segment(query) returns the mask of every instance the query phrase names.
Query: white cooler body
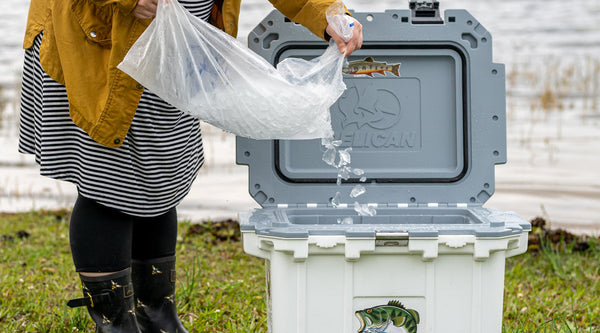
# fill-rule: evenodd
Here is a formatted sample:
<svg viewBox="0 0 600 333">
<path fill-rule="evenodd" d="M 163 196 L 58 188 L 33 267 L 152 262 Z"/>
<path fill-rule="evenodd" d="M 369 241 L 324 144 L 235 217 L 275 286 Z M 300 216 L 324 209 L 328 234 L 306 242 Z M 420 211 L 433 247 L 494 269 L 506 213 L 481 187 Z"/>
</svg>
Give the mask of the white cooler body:
<svg viewBox="0 0 600 333">
<path fill-rule="evenodd" d="M 325 332 L 334 333 L 369 332 L 368 325 L 364 326 L 357 312 L 398 301 L 403 307 L 416 313 L 414 330 L 399 326 L 381 332 L 490 333 L 501 332 L 505 258 L 527 251 L 527 224 L 513 213 L 499 213 L 480 208 L 472 209 L 445 209 L 444 217 L 448 210 L 459 211 L 453 216 L 468 215 L 467 224 L 447 224 L 440 228 L 430 225 L 355 224 L 351 226 L 306 224 L 285 227 L 290 212 L 283 209 L 261 210 L 258 215 L 240 214 L 245 252 L 267 260 L 269 332 L 294 333 Z M 379 214 L 391 214 L 397 219 L 402 219 L 404 213 L 411 217 L 419 216 L 430 217 L 436 209 L 416 208 L 391 210 L 381 209 Z M 257 215 L 263 220 L 258 229 L 244 229 Z M 499 219 L 512 222 L 502 223 Z"/>
</svg>

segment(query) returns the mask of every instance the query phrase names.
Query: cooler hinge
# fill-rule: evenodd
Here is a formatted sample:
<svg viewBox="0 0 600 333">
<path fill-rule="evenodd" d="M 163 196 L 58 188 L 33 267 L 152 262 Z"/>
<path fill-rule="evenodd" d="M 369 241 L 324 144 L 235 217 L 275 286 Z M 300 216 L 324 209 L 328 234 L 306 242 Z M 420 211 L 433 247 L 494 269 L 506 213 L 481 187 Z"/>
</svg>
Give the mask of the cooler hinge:
<svg viewBox="0 0 600 333">
<path fill-rule="evenodd" d="M 440 16 L 439 9 L 439 1 L 423 1 L 409 0 L 409 7 L 412 13 L 411 22 L 414 24 L 443 24 L 444 22 Z"/>
</svg>

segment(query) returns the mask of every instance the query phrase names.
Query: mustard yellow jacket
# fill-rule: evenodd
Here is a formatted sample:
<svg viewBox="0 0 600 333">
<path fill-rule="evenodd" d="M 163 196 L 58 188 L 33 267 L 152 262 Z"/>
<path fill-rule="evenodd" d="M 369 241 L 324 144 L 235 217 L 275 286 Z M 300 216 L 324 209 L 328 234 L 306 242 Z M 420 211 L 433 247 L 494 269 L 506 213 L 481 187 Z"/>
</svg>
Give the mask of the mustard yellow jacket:
<svg viewBox="0 0 600 333">
<path fill-rule="evenodd" d="M 69 112 L 74 123 L 88 133 L 93 140 L 108 147 L 120 147 L 129 129 L 144 88 L 129 76 L 116 68 L 127 52 L 151 21 L 136 18 L 131 14 L 138 0 L 31 0 L 23 47 L 30 48 L 36 35 L 44 31 L 40 53 L 41 65 L 49 76 L 66 87 L 69 101 Z M 319 37 L 324 38 L 326 25 L 325 11 L 335 0 L 268 0 L 281 12 L 292 20 L 303 25 Z M 209 22 L 235 37 L 237 33 L 241 0 L 216 0 Z"/>
</svg>

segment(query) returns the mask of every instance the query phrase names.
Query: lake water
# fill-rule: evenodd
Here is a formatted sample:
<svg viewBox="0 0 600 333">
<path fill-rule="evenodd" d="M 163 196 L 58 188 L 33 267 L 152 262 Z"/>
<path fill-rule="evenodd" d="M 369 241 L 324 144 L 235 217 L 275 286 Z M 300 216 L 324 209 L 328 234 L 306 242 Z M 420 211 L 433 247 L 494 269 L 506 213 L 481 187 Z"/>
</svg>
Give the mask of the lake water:
<svg viewBox="0 0 600 333">
<path fill-rule="evenodd" d="M 470 1 L 448 0 L 441 2 L 441 9 L 466 9 L 493 35 L 494 61 L 506 64 L 507 92 L 508 164 L 496 167 L 496 191 L 485 206 L 514 211 L 528 219 L 541 215 L 555 226 L 582 233 L 600 233 L 600 219 L 597 211 L 600 206 L 600 1 L 570 0 L 486 0 Z M 72 185 L 40 177 L 31 157 L 19 155 L 16 151 L 18 85 L 23 53 L 20 47 L 27 13 L 28 0 L 2 0 L 0 4 L 0 100 L 5 109 L 0 114 L 0 211 L 16 211 L 34 208 L 70 207 L 76 193 Z M 182 216 L 198 221 L 209 218 L 236 217 L 237 213 L 258 207 L 247 193 L 247 167 L 235 165 L 235 144 L 232 136 L 207 126 L 205 131 L 207 162 L 188 196 L 179 209 Z M 245 42 L 248 32 L 273 8 L 266 0 L 246 0 L 242 7 L 239 39 Z M 347 0 L 347 7 L 363 12 L 380 12 L 390 8 L 407 9 L 408 1 L 385 1 Z"/>
</svg>

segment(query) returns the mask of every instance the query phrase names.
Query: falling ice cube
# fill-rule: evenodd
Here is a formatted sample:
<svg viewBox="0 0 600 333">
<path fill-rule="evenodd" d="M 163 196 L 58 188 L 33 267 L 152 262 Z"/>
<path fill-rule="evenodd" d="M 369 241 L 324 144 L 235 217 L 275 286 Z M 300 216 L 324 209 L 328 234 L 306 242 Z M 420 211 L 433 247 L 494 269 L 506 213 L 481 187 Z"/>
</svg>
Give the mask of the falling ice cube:
<svg viewBox="0 0 600 333">
<path fill-rule="evenodd" d="M 332 147 L 328 148 L 327 148 L 323 155 L 322 160 L 329 165 L 334 166 L 335 166 L 336 150 L 336 148 Z"/>
<path fill-rule="evenodd" d="M 331 137 L 327 138 L 322 138 L 321 141 L 321 145 L 327 148 L 337 147 L 341 145 L 341 140 L 335 140 Z"/>
<path fill-rule="evenodd" d="M 361 182 L 366 182 L 367 178 L 366 176 L 362 176 L 359 180 Z"/>
<path fill-rule="evenodd" d="M 352 171 L 355 175 L 360 176 L 365 174 L 363 173 L 365 173 L 363 169 L 355 168 Z"/>
<path fill-rule="evenodd" d="M 350 197 L 354 198 L 359 196 L 365 193 L 366 191 L 365 187 L 361 185 L 356 185 L 356 187 L 355 185 L 351 191 L 350 196 Z"/>
<path fill-rule="evenodd" d="M 332 206 L 336 208 L 339 207 L 340 203 L 340 192 L 336 192 L 335 196 L 331 199 L 331 202 Z"/>
<path fill-rule="evenodd" d="M 343 180 L 348 180 L 350 176 L 350 172 L 351 168 L 347 166 L 343 166 L 343 167 L 338 168 L 338 178 L 345 179 Z"/>
<path fill-rule="evenodd" d="M 354 210 L 361 216 L 374 216 L 376 215 L 376 211 L 375 208 L 371 207 L 370 207 L 366 204 L 360 204 L 357 202 L 355 202 L 354 205 Z"/>
<path fill-rule="evenodd" d="M 340 159 L 338 165 L 338 167 L 341 167 L 347 165 L 351 163 L 351 157 L 350 153 L 352 150 L 352 148 L 350 147 L 342 150 L 340 150 L 338 151 Z"/>
</svg>

